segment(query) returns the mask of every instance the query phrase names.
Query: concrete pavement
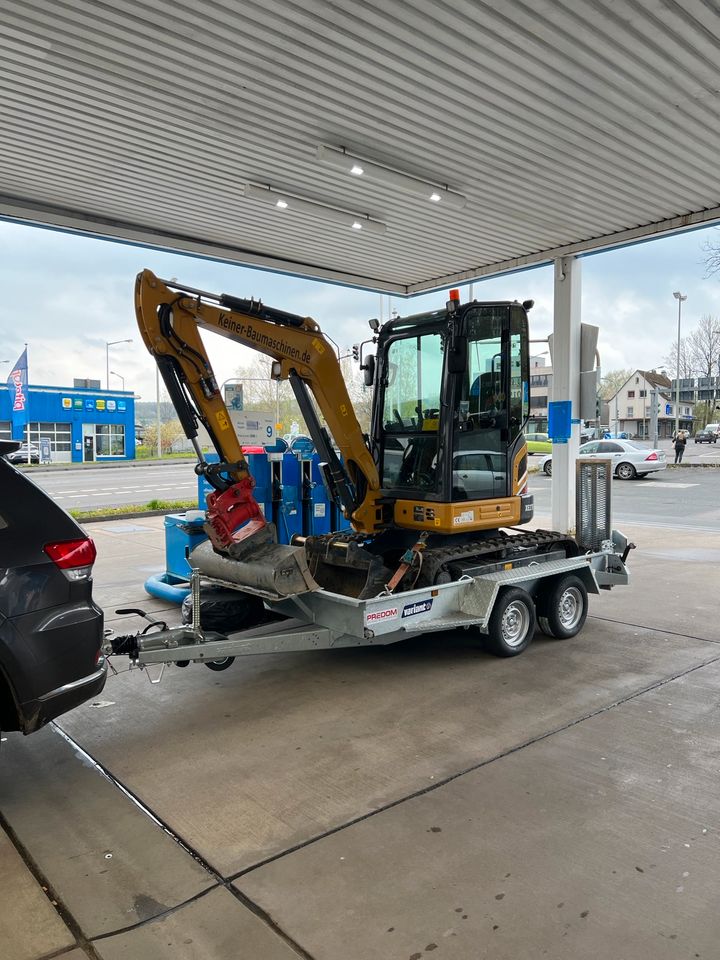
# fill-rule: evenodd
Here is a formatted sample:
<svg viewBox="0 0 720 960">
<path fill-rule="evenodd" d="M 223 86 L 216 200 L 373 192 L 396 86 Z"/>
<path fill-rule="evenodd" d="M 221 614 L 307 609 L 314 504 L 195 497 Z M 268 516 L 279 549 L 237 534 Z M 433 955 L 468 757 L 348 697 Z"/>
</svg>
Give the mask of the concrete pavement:
<svg viewBox="0 0 720 960">
<path fill-rule="evenodd" d="M 720 816 L 718 793 L 720 639 L 712 558 L 720 559 L 720 533 L 622 525 L 640 547 L 631 555 L 632 585 L 591 599 L 591 616 L 581 636 L 563 643 L 539 637 L 522 657 L 502 662 L 479 652 L 468 632 L 420 637 L 395 647 L 247 658 L 220 675 L 200 667 L 171 668 L 157 687 L 137 671 L 112 678 L 101 696 L 32 738 L 9 736 L 0 753 L 0 808 L 10 836 L 15 898 L 28 911 L 43 903 L 46 919 L 29 940 L 21 909 L 4 928 L 4 959 L 81 955 L 108 958 L 399 958 L 645 958 L 714 957 L 720 928 L 715 905 Z M 163 604 L 143 598 L 143 579 L 163 566 L 162 518 L 93 524 L 97 546 L 96 595 L 121 633 L 134 626 L 112 615 L 113 606 L 143 604 L 161 613 Z"/>
</svg>

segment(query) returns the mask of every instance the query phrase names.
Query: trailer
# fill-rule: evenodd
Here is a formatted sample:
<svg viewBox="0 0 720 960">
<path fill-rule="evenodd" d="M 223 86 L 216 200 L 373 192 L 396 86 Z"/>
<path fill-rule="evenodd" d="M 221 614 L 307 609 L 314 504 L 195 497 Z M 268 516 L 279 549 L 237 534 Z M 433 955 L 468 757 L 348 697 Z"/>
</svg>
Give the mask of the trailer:
<svg viewBox="0 0 720 960">
<path fill-rule="evenodd" d="M 527 649 L 536 629 L 562 640 L 578 634 L 588 614 L 588 596 L 630 582 L 626 561 L 635 545 L 611 525 L 611 462 L 579 458 L 576 470 L 577 555 L 567 556 L 567 538 L 551 531 L 507 531 L 508 558 L 489 562 L 451 582 L 398 592 L 385 588 L 369 599 L 352 597 L 323 588 L 284 595 L 281 588 L 238 586 L 232 579 L 234 561 L 216 553 L 208 540 L 199 545 L 190 553 L 192 616 L 190 624 L 169 628 L 138 609 L 116 611 L 143 615 L 149 626 L 139 634 L 108 638 L 106 655 L 128 655 L 133 665 L 202 663 L 214 670 L 226 669 L 239 656 L 393 644 L 413 635 L 472 628 L 488 652 L 504 657 L 515 656 Z M 202 593 L 205 586 L 220 587 L 262 600 L 262 608 L 276 619 L 239 629 L 204 630 L 201 624 Z"/>
</svg>

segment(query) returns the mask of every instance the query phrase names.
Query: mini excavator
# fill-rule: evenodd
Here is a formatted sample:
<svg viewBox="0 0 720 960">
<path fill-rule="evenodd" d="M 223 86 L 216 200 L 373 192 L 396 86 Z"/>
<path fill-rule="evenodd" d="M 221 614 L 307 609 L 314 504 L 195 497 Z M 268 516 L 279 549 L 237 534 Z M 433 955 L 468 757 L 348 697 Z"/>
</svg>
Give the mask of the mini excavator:
<svg viewBox="0 0 720 960">
<path fill-rule="evenodd" d="M 366 386 L 374 388 L 370 435 L 364 435 L 350 400 L 335 347 L 313 319 L 226 294 L 215 294 L 160 279 L 146 269 L 136 277 L 135 309 L 143 341 L 155 359 L 185 433 L 197 452 L 196 472 L 211 484 L 205 526 L 209 539 L 192 550 L 194 627 L 165 630 L 113 646 L 112 652 L 128 652 L 141 663 L 232 658 L 234 654 L 395 642 L 409 632 L 478 626 L 497 655 L 510 656 L 521 652 L 533 636 L 537 615 L 546 632 L 569 637 L 581 628 L 587 612 L 587 593 L 628 581 L 624 561 L 630 546 L 618 531 L 597 536 L 590 549 L 566 534 L 521 528 L 533 517 L 533 497 L 527 492 L 528 460 L 524 429 L 529 414 L 529 302 L 463 302 L 453 290 L 443 309 L 371 323 L 372 336 L 358 348 Z M 272 378 L 289 381 L 320 458 L 324 483 L 352 529 L 321 536 L 295 536 L 289 545 L 281 544 L 253 495 L 254 482 L 206 353 L 200 331 L 211 331 L 272 358 Z M 289 618 L 287 628 L 264 624 L 259 633 L 232 631 L 207 639 L 198 622 L 199 577 L 250 596 L 274 614 Z M 198 424 L 205 426 L 220 462 L 207 462 L 198 439 Z"/>
<path fill-rule="evenodd" d="M 523 430 L 528 414 L 528 303 L 461 303 L 455 290 L 443 310 L 393 320 L 376 329 L 373 339 L 377 350 L 363 361 L 366 383 L 375 386 L 371 437 L 363 435 L 347 391 L 335 348 L 311 319 L 224 294 L 215 295 L 164 282 L 145 270 L 136 280 L 136 312 L 144 342 L 154 356 L 183 427 L 198 454 L 198 470 L 215 489 L 208 498 L 207 531 L 216 553 L 236 561 L 234 582 L 249 574 L 248 588 L 311 588 L 309 569 L 317 584 L 355 597 L 375 594 L 402 571 L 393 588 L 455 579 L 480 558 L 493 556 L 493 544 L 506 556 L 512 537 L 499 537 L 500 528 L 520 525 L 532 517 L 532 496 L 527 493 L 527 451 Z M 273 378 L 288 379 L 323 465 L 323 477 L 332 499 L 339 504 L 354 530 L 350 536 L 306 537 L 290 548 L 276 543 L 276 534 L 253 497 L 253 481 L 201 340 L 199 329 L 210 330 L 271 356 Z M 206 427 L 221 462 L 206 463 L 197 441 L 198 420 Z M 531 537 L 521 537 L 524 552 Z"/>
</svg>

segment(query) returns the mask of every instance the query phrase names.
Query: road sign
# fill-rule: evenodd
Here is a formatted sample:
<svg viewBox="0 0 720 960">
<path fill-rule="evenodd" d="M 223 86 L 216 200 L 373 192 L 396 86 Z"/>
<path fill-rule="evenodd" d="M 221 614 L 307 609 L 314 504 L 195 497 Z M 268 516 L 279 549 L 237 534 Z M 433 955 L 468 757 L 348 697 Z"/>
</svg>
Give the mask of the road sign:
<svg viewBox="0 0 720 960">
<path fill-rule="evenodd" d="M 275 440 L 275 415 L 268 412 L 237 412 L 231 409 L 229 411 L 231 421 L 241 445 L 272 445 Z"/>
<path fill-rule="evenodd" d="M 227 383 L 224 385 L 225 399 L 225 403 L 228 410 L 242 411 L 244 407 L 243 388 L 243 383 Z"/>
</svg>

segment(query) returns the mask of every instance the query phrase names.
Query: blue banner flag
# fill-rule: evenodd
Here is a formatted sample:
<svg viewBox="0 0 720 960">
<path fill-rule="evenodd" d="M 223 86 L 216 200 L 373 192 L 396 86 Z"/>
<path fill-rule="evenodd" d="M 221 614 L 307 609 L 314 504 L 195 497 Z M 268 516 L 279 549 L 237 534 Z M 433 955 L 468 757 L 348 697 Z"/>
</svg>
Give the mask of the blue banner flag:
<svg viewBox="0 0 720 960">
<path fill-rule="evenodd" d="M 17 423 L 23 423 L 27 420 L 28 404 L 28 373 L 27 346 L 18 359 L 7 379 L 10 395 L 10 402 L 13 421 Z"/>
</svg>

